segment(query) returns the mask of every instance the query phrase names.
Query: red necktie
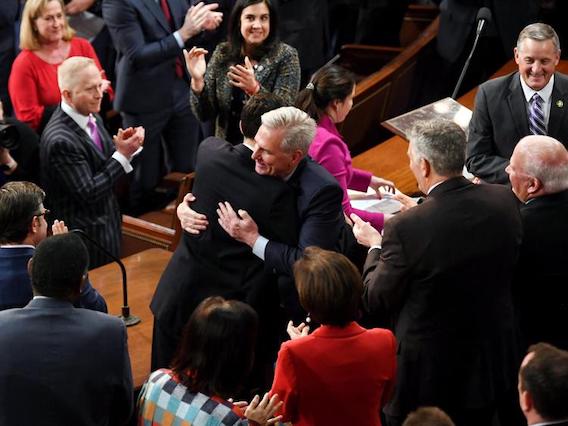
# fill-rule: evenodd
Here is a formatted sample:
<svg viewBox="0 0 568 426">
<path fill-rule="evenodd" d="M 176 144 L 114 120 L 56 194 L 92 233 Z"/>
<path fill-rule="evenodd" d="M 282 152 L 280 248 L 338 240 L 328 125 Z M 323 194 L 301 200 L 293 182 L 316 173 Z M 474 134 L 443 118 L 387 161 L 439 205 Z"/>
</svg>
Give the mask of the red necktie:
<svg viewBox="0 0 568 426">
<path fill-rule="evenodd" d="M 170 10 L 168 5 L 167 0 L 160 0 L 160 5 L 166 19 L 171 29 L 174 30 L 174 25 Z M 184 73 L 181 61 L 178 55 L 176 59 L 175 68 L 176 76 L 179 78 L 183 78 Z"/>
</svg>

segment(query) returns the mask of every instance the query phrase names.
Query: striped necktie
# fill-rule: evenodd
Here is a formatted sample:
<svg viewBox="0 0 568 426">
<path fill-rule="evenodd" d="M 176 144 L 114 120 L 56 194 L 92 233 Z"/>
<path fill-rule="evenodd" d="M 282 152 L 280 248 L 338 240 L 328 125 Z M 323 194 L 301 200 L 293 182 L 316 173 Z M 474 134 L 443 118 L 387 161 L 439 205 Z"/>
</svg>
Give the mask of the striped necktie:
<svg viewBox="0 0 568 426">
<path fill-rule="evenodd" d="M 547 135 L 546 127 L 544 121 L 544 117 L 542 103 L 543 105 L 543 99 L 536 92 L 530 100 L 529 115 L 529 130 L 531 134 L 536 135 Z"/>
</svg>

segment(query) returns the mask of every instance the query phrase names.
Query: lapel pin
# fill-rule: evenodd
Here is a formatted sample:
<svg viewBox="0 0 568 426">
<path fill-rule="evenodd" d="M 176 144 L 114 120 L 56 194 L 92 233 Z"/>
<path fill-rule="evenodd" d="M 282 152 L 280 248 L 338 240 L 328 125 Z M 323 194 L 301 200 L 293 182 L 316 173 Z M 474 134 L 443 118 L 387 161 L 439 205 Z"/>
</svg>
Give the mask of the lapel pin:
<svg viewBox="0 0 568 426">
<path fill-rule="evenodd" d="M 556 102 L 556 106 L 559 108 L 563 108 L 564 104 L 565 103 L 561 100 L 557 100 Z"/>
</svg>

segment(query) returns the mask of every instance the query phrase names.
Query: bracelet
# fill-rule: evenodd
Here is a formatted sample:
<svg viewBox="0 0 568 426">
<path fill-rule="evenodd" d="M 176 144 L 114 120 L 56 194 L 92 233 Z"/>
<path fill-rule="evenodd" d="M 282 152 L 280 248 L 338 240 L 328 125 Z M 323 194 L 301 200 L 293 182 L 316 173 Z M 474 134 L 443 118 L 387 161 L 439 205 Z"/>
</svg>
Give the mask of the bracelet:
<svg viewBox="0 0 568 426">
<path fill-rule="evenodd" d="M 256 80 L 256 85 L 252 92 L 247 92 L 248 97 L 249 96 L 253 96 L 259 92 L 260 90 L 260 83 L 257 81 Z"/>
</svg>

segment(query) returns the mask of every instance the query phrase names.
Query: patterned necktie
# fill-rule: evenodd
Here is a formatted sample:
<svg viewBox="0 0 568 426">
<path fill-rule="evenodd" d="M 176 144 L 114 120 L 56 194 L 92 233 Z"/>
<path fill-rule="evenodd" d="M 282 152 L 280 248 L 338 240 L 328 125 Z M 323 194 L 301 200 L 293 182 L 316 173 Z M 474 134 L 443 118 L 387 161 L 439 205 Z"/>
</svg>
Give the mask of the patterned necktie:
<svg viewBox="0 0 568 426">
<path fill-rule="evenodd" d="M 160 0 L 160 6 L 169 25 L 171 30 L 174 31 L 174 24 L 172 16 L 168 5 L 167 0 Z M 183 68 L 181 61 L 177 56 L 175 64 L 175 70 L 177 78 L 183 78 L 184 73 Z"/>
<path fill-rule="evenodd" d="M 88 130 L 89 128 L 89 133 L 96 147 L 103 153 L 103 149 L 101 139 L 98 130 L 95 118 L 91 115 L 90 114 L 87 126 Z"/>
<path fill-rule="evenodd" d="M 547 135 L 544 119 L 543 108 L 542 109 L 543 99 L 536 92 L 530 100 L 529 115 L 529 130 L 531 134 L 536 135 Z"/>
</svg>

